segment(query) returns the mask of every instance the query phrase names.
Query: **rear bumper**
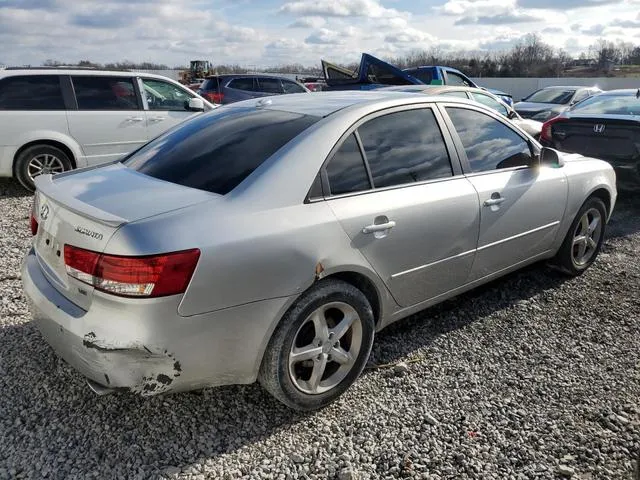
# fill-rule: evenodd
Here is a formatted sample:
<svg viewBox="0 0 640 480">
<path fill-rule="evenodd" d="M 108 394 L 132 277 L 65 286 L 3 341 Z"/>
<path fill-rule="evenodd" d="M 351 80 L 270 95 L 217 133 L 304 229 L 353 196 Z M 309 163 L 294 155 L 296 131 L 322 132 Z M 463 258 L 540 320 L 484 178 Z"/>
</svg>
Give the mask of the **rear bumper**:
<svg viewBox="0 0 640 480">
<path fill-rule="evenodd" d="M 265 347 L 277 322 L 290 303 L 290 298 L 271 299 L 200 315 L 181 317 L 176 313 L 180 297 L 168 297 L 154 301 L 115 299 L 98 295 L 94 296 L 90 310 L 86 311 L 70 302 L 53 287 L 42 272 L 32 249 L 22 263 L 22 281 L 36 324 L 46 342 L 68 363 L 83 375 L 102 386 L 115 389 L 126 389 L 144 395 L 153 395 L 169 391 L 181 391 L 210 386 L 255 382 Z"/>
</svg>

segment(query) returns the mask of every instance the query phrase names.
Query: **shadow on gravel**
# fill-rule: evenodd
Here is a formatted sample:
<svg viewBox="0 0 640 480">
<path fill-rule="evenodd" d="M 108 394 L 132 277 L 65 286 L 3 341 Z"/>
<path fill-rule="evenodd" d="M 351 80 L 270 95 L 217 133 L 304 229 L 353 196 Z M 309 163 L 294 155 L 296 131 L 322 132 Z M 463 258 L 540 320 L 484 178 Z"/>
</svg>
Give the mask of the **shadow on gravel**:
<svg viewBox="0 0 640 480">
<path fill-rule="evenodd" d="M 621 193 L 616 203 L 612 217 L 607 227 L 607 238 L 617 238 L 629 236 L 640 232 L 640 199 L 639 197 Z"/>
<path fill-rule="evenodd" d="M 14 198 L 32 196 L 33 194 L 21 186 L 15 179 L 11 178 L 0 178 L 0 198 L 7 197 L 16 197 Z"/>
</svg>

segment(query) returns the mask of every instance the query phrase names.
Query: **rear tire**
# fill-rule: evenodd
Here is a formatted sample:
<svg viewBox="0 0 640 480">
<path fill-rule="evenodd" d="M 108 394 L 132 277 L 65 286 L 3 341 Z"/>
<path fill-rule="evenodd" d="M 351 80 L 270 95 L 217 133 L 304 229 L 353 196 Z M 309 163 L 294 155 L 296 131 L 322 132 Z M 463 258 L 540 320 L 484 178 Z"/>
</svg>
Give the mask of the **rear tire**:
<svg viewBox="0 0 640 480">
<path fill-rule="evenodd" d="M 605 236 L 607 212 L 605 204 L 598 197 L 590 197 L 585 202 L 576 216 L 557 254 L 551 263 L 570 276 L 578 276 L 588 269 L 593 264 L 599 253 Z"/>
<path fill-rule="evenodd" d="M 262 362 L 258 378 L 261 385 L 279 401 L 291 408 L 300 411 L 311 411 L 324 407 L 335 400 L 354 383 L 364 368 L 369 356 L 373 342 L 375 326 L 373 311 L 369 302 L 363 293 L 352 285 L 340 280 L 326 279 L 319 282 L 299 298 L 284 316 L 271 338 Z"/>
<path fill-rule="evenodd" d="M 14 170 L 16 178 L 23 187 L 29 191 L 33 192 L 35 190 L 34 179 L 38 174 L 59 173 L 72 169 L 72 164 L 71 160 L 65 152 L 58 148 L 50 145 L 39 144 L 27 148 L 18 155 L 15 161 L 15 165 Z"/>
</svg>

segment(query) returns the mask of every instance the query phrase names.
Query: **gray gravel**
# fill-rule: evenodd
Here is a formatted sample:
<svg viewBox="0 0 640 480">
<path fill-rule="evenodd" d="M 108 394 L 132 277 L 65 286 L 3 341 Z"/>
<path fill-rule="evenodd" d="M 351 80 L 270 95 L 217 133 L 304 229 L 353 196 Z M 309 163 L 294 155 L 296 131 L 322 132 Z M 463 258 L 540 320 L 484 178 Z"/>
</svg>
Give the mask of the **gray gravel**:
<svg viewBox="0 0 640 480">
<path fill-rule="evenodd" d="M 519 479 L 524 478 L 631 479 L 640 448 L 640 204 L 619 204 L 603 251 L 596 265 L 580 278 L 568 280 L 542 265 L 534 266 L 389 327 L 378 335 L 370 367 L 359 381 L 335 405 L 309 415 L 291 413 L 255 385 L 228 387 L 145 399 L 124 393 L 98 398 L 87 389 L 81 377 L 55 357 L 30 321 L 19 278 L 19 264 L 29 242 L 28 214 L 31 201 L 13 182 L 0 182 L 0 478 L 182 478 L 332 478 Z"/>
</svg>

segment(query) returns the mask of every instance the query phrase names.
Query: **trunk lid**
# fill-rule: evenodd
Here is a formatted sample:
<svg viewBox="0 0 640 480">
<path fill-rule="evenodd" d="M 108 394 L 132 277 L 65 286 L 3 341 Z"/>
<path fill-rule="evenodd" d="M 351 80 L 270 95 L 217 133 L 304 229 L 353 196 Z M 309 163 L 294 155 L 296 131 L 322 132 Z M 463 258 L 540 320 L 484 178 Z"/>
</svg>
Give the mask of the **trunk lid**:
<svg viewBox="0 0 640 480">
<path fill-rule="evenodd" d="M 589 116 L 573 115 L 569 118 L 552 125 L 552 137 L 554 145 L 562 151 L 579 153 L 583 155 L 607 160 L 615 164 L 627 164 L 640 161 L 640 120 L 625 119 L 614 116 L 603 115 L 596 118 Z"/>
<path fill-rule="evenodd" d="M 68 244 L 77 247 L 102 253 L 115 232 L 125 224 L 213 199 L 220 196 L 206 192 L 155 179 L 116 163 L 102 168 L 60 174 L 55 176 L 45 175 L 35 178 L 37 190 L 34 197 L 34 214 L 38 223 L 38 231 L 32 242 L 40 267 L 53 286 L 68 299 L 85 310 L 90 307 L 94 288 L 67 275 L 64 259 L 64 246 Z M 122 252 L 124 256 L 134 252 Z"/>
</svg>

